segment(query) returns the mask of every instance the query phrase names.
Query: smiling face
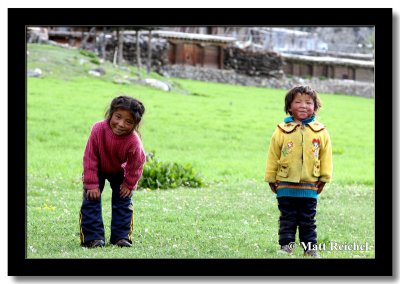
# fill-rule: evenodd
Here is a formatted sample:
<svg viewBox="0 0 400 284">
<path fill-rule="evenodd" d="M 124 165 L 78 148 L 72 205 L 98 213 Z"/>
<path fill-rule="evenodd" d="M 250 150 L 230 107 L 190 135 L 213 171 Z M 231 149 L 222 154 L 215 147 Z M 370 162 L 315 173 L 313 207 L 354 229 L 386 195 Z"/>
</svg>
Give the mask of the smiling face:
<svg viewBox="0 0 400 284">
<path fill-rule="evenodd" d="M 294 96 L 293 100 L 290 105 L 289 111 L 294 118 L 296 122 L 301 122 L 301 121 L 310 117 L 314 114 L 314 102 L 311 96 L 306 94 L 298 93 Z"/>
<path fill-rule="evenodd" d="M 117 109 L 112 115 L 111 119 L 110 120 L 110 126 L 114 134 L 120 136 L 129 134 L 133 131 L 134 125 L 134 120 L 132 115 L 129 111 L 121 109 Z"/>
</svg>

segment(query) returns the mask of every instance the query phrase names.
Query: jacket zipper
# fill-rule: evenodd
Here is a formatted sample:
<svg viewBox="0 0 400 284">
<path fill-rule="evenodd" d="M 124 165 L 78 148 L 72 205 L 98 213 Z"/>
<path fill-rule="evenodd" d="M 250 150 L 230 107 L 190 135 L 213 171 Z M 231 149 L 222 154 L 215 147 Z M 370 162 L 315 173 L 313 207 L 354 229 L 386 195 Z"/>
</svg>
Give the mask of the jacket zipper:
<svg viewBox="0 0 400 284">
<path fill-rule="evenodd" d="M 299 182 L 301 181 L 302 171 L 303 173 L 304 157 L 304 125 L 301 125 L 300 129 L 301 133 L 301 139 L 302 137 L 301 142 L 302 154 L 301 161 L 302 159 L 302 164 L 301 169 Z"/>
</svg>

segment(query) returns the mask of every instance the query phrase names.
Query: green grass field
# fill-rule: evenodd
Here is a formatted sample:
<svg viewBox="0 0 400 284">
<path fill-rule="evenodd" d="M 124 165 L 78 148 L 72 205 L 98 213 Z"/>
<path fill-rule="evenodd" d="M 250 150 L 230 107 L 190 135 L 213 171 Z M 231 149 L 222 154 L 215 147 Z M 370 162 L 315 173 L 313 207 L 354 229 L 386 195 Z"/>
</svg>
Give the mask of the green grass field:
<svg viewBox="0 0 400 284">
<path fill-rule="evenodd" d="M 134 76 L 136 68 L 130 67 L 131 72 L 102 63 L 107 75 L 101 78 L 88 76 L 86 71 L 96 67 L 77 51 L 42 45 L 28 45 L 28 70 L 40 67 L 45 75 L 41 78 L 27 78 L 27 168 L 28 176 L 27 199 L 27 257 L 32 258 L 270 258 L 288 257 L 277 254 L 278 211 L 274 195 L 263 181 L 268 144 L 274 128 L 284 118 L 283 99 L 286 90 L 247 87 L 168 78 L 186 92 L 166 92 L 139 85 L 119 85 L 111 82 L 115 77 Z M 103 119 L 105 111 L 112 98 L 123 93 L 138 98 L 145 104 L 146 111 L 140 131 L 146 151 L 154 151 L 161 160 L 192 164 L 208 183 L 205 187 L 195 189 L 181 188 L 165 190 L 139 190 L 134 194 L 135 214 L 134 246 L 128 250 L 107 246 L 103 249 L 90 250 L 79 247 L 79 225 L 78 218 L 82 195 L 82 155 L 93 122 Z M 334 242 L 345 244 L 368 244 L 368 251 L 321 250 L 320 257 L 333 258 L 374 257 L 374 100 L 341 95 L 321 94 L 323 106 L 319 114 L 321 122 L 326 124 L 332 139 L 334 158 L 334 181 L 326 186 L 319 200 L 317 219 L 319 243 L 328 245 Z M 110 191 L 107 185 L 103 195 L 103 214 L 107 237 L 109 236 L 110 210 Z M 299 247 L 292 257 L 303 257 Z"/>
</svg>

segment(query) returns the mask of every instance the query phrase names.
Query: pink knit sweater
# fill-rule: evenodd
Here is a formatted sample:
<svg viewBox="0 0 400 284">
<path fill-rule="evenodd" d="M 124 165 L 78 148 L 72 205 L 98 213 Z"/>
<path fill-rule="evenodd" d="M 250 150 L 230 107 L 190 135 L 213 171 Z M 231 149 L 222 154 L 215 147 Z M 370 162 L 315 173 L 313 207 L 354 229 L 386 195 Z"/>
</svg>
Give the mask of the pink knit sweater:
<svg viewBox="0 0 400 284">
<path fill-rule="evenodd" d="M 118 136 L 114 134 L 107 120 L 97 122 L 93 126 L 85 150 L 83 158 L 83 181 L 85 188 L 89 190 L 99 188 L 99 183 L 97 173 L 99 171 L 110 174 L 124 171 L 124 183 L 130 190 L 135 190 L 143 171 L 143 166 L 146 159 L 145 153 L 140 138 L 137 133 L 133 132 L 132 134 L 123 136 Z"/>
</svg>

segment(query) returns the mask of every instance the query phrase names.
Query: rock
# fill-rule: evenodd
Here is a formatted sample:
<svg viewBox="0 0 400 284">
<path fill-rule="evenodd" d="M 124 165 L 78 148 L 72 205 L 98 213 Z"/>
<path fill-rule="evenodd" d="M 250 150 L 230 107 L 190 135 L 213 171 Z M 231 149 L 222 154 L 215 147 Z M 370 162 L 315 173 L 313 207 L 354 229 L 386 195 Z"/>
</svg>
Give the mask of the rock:
<svg viewBox="0 0 400 284">
<path fill-rule="evenodd" d="M 126 72 L 131 72 L 131 71 L 128 67 L 124 66 L 121 66 L 117 67 L 121 70 L 122 70 Z"/>
<path fill-rule="evenodd" d="M 91 70 L 87 73 L 90 75 L 100 77 L 101 75 L 101 73 L 93 70 Z"/>
<path fill-rule="evenodd" d="M 96 68 L 91 70 L 87 73 L 90 75 L 94 76 L 98 76 L 98 77 L 106 74 L 106 71 L 102 68 Z"/>
<path fill-rule="evenodd" d="M 27 76 L 30 77 L 41 77 L 42 73 L 42 70 L 38 68 L 33 69 L 35 70 L 28 70 L 27 72 Z"/>
<path fill-rule="evenodd" d="M 145 84 L 162 90 L 165 91 L 170 91 L 171 88 L 170 85 L 164 82 L 151 78 L 148 78 L 144 79 Z"/>
<path fill-rule="evenodd" d="M 127 80 L 119 78 L 115 78 L 113 81 L 113 83 L 123 85 L 129 84 L 129 82 Z"/>
</svg>

